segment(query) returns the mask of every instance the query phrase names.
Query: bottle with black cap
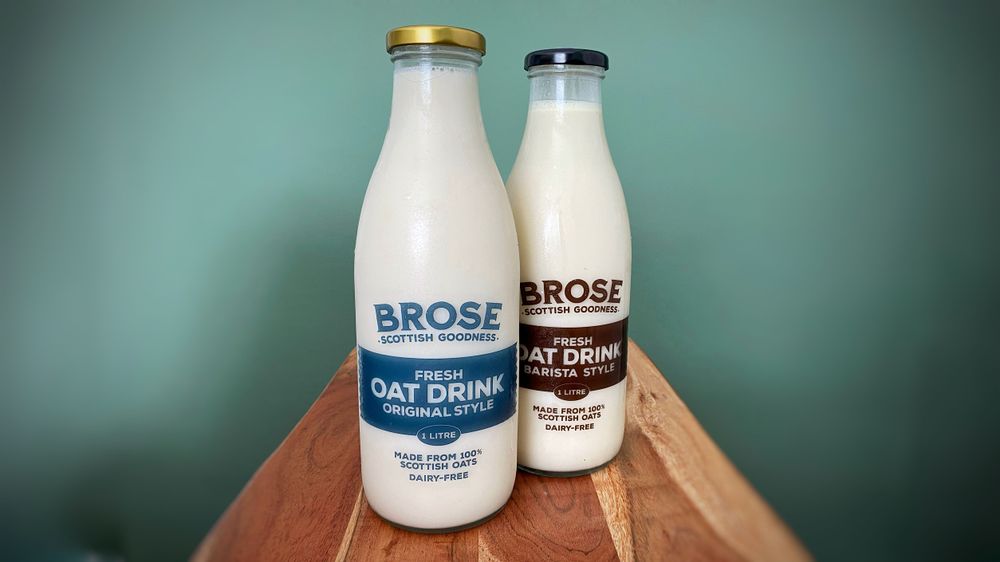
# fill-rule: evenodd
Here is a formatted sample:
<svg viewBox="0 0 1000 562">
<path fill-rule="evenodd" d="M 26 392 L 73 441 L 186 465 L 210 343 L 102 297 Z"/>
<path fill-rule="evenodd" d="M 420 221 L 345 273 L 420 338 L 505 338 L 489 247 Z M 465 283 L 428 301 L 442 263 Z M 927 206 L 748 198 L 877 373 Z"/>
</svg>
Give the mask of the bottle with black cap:
<svg viewBox="0 0 1000 562">
<path fill-rule="evenodd" d="M 623 191 L 605 136 L 600 85 L 609 64 L 605 53 L 582 49 L 550 49 L 529 53 L 524 60 L 531 90 L 525 133 L 507 185 L 518 234 L 521 268 L 518 464 L 522 469 L 551 476 L 572 476 L 595 471 L 614 459 L 621 446 L 624 432 L 626 394 L 627 321 L 629 312 L 631 269 L 631 236 Z"/>
</svg>

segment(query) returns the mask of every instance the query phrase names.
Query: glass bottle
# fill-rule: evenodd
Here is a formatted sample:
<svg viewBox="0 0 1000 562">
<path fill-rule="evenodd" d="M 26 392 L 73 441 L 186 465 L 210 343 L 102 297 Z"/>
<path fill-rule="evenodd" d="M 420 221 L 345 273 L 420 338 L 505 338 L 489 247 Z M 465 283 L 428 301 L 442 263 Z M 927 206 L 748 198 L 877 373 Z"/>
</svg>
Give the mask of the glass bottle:
<svg viewBox="0 0 1000 562">
<path fill-rule="evenodd" d="M 524 60 L 530 83 L 530 100 L 524 136 L 507 185 L 519 235 L 521 265 L 519 465 L 526 470 L 547 475 L 570 476 L 594 471 L 611 461 L 621 448 L 625 426 L 627 338 L 631 272 L 631 240 L 624 194 L 605 137 L 600 85 L 609 63 L 606 54 L 580 49 L 552 49 L 530 53 Z"/>
<path fill-rule="evenodd" d="M 479 106 L 477 71 L 486 48 L 484 38 L 474 31 L 446 26 L 410 26 L 389 31 L 386 44 L 394 65 L 392 108 L 385 140 L 367 190 L 358 228 L 355 262 L 355 286 L 362 476 L 367 500 L 373 510 L 392 524 L 412 530 L 438 532 L 460 529 L 480 523 L 500 511 L 510 496 L 516 471 L 516 367 L 518 260 L 516 235 L 509 203 L 485 134 Z"/>
</svg>

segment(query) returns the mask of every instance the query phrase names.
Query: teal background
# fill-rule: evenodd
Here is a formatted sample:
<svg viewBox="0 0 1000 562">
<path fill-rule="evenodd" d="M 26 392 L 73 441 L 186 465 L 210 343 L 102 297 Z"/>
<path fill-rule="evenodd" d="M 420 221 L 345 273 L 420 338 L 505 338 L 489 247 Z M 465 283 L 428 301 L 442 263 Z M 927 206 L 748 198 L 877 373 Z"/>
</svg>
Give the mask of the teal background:
<svg viewBox="0 0 1000 562">
<path fill-rule="evenodd" d="M 310 404 L 353 344 L 352 249 L 359 208 L 387 124 L 392 74 L 382 41 L 387 28 L 407 23 L 438 22 L 474 27 L 489 38 L 481 85 L 485 125 L 502 174 L 509 172 L 522 131 L 528 93 L 520 59 L 531 49 L 570 45 L 605 49 L 613 62 L 604 88 L 608 135 L 630 206 L 635 259 L 632 331 L 721 446 L 821 560 L 998 560 L 1000 346 L 997 196 L 1000 179 L 997 4 L 822 2 L 453 2 L 446 1 L 225 3 L 188 1 L 153 3 L 96 1 L 6 2 L 0 8 L 0 500 L 2 559 L 182 560 Z"/>
</svg>

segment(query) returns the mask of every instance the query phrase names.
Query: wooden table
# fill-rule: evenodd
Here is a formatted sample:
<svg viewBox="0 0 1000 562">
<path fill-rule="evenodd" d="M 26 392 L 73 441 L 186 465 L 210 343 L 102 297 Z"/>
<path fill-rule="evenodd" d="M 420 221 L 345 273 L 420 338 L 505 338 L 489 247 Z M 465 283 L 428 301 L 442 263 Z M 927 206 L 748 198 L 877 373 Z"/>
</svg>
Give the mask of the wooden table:
<svg viewBox="0 0 1000 562">
<path fill-rule="evenodd" d="M 646 355 L 634 342 L 629 342 L 628 419 L 622 452 L 608 467 L 594 474 L 572 478 L 546 478 L 519 472 L 510 502 L 496 518 L 477 528 L 452 534 L 426 535 L 399 530 L 383 522 L 366 504 L 361 483 L 359 459 L 356 356 L 352 351 L 313 406 L 272 455 L 263 464 L 200 545 L 191 559 L 196 562 L 220 561 L 463 560 L 675 560 L 682 561 L 747 560 L 790 562 L 811 559 L 809 553 L 722 453 Z"/>
</svg>

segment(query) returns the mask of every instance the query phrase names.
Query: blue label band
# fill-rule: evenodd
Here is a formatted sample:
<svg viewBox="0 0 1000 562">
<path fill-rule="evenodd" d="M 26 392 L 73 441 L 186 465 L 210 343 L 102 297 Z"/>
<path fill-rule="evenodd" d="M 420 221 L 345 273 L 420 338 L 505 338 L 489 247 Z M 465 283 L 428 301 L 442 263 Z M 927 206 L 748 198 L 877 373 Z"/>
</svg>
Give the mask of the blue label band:
<svg viewBox="0 0 1000 562">
<path fill-rule="evenodd" d="M 478 356 L 438 359 L 407 358 L 385 355 L 358 348 L 360 417 L 371 425 L 390 432 L 416 436 L 426 444 L 443 445 L 456 441 L 461 434 L 492 427 L 510 418 L 516 410 L 517 376 L 517 346 L 513 345 L 503 350 Z"/>
</svg>

